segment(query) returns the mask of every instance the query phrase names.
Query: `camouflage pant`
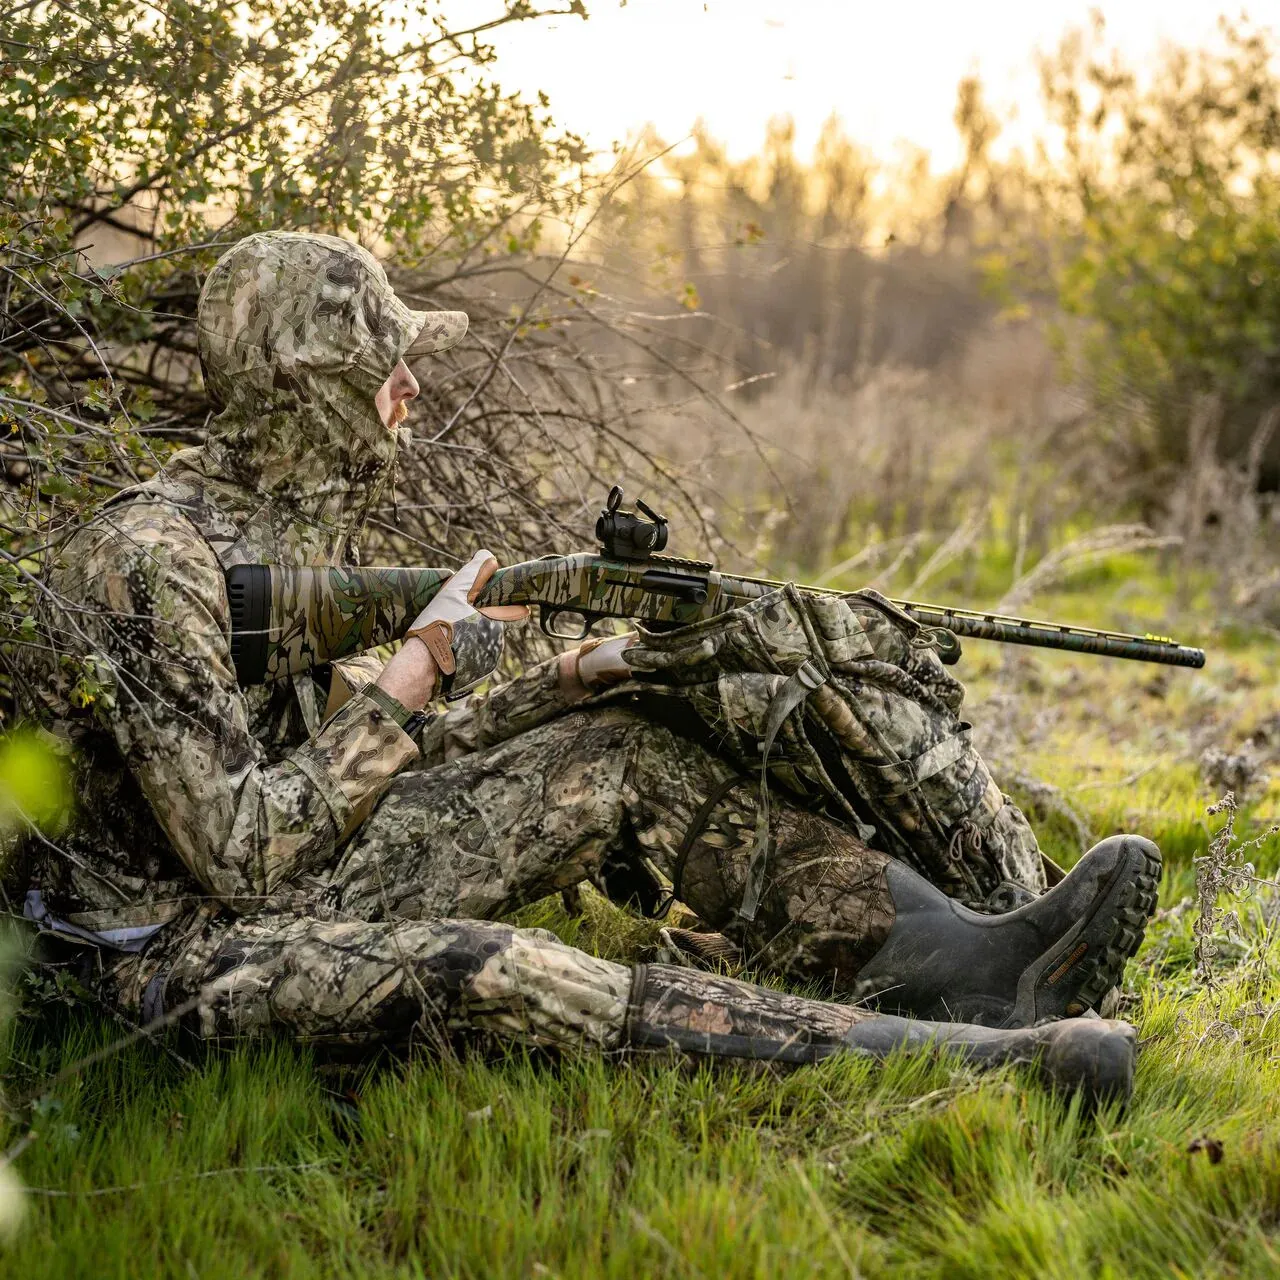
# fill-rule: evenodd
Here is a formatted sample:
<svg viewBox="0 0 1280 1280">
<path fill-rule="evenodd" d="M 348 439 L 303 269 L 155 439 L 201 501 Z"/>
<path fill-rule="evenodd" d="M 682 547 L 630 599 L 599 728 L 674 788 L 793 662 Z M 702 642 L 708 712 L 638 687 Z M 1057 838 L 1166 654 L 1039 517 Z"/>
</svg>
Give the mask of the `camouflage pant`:
<svg viewBox="0 0 1280 1280">
<path fill-rule="evenodd" d="M 269 913 L 206 920 L 148 952 L 126 982 L 139 999 L 164 985 L 164 1006 L 193 1003 L 192 1019 L 203 1035 L 224 1036 L 278 1028 L 309 1039 L 339 1041 L 406 1039 L 417 1028 L 476 1029 L 537 1043 L 615 1045 L 622 1033 L 631 978 L 629 967 L 595 959 L 541 932 L 483 923 L 606 870 L 611 862 L 643 855 L 678 886 L 680 899 L 740 944 L 753 963 L 848 992 L 865 960 L 879 948 L 894 920 L 883 873 L 888 860 L 831 820 L 773 797 L 768 883 L 753 922 L 736 917 L 754 836 L 758 780 L 746 779 L 710 750 L 624 706 L 576 711 L 482 752 L 400 774 L 327 875 Z"/>
</svg>

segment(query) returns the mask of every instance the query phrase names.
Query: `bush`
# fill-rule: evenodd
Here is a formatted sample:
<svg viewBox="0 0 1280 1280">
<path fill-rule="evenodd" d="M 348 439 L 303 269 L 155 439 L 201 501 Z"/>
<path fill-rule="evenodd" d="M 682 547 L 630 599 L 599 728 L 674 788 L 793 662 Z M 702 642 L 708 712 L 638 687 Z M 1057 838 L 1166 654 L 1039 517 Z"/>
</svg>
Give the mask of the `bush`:
<svg viewBox="0 0 1280 1280">
<path fill-rule="evenodd" d="M 518 559 L 559 545 L 624 468 L 645 470 L 648 454 L 604 425 L 626 411 L 615 371 L 580 339 L 581 330 L 626 322 L 554 278 L 608 192 L 589 176 L 581 141 L 555 127 L 543 97 L 532 103 L 505 93 L 491 78 L 489 32 L 507 23 L 585 12 L 580 0 L 508 0 L 493 20 L 470 29 L 446 22 L 439 0 L 253 0 L 231 8 L 205 0 L 171 0 L 143 11 L 123 0 L 86 0 L 86 4 L 20 6 L 6 15 L 0 56 L 0 644 L 35 644 L 30 615 L 45 564 L 63 529 L 97 500 L 153 473 L 176 446 L 200 442 L 210 418 L 198 366 L 193 320 L 200 279 L 227 244 L 259 228 L 310 230 L 347 235 L 390 257 L 395 286 L 416 307 L 462 306 L 473 319 L 467 343 L 434 364 L 414 417 L 425 443 L 400 459 L 398 491 L 372 521 L 373 552 L 450 565 L 481 544 Z"/>
<path fill-rule="evenodd" d="M 1194 460 L 1196 406 L 1211 396 L 1222 406 L 1217 452 L 1226 461 L 1244 461 L 1265 413 L 1280 399 L 1280 77 L 1275 68 L 1279 48 L 1268 30 L 1223 21 L 1221 48 L 1197 51 L 1171 50 L 1149 84 L 1117 59 L 1099 52 L 1100 24 L 1092 41 L 1076 35 L 1042 65 L 1046 103 L 1060 131 L 1064 157 L 1043 189 L 1048 209 L 1060 223 L 1051 267 L 1058 301 L 1080 327 L 1067 331 L 1075 369 L 1090 389 L 1096 406 L 1112 426 L 1116 462 L 1142 481 L 1147 498 L 1167 489 L 1172 473 Z M 1264 449 L 1256 479 L 1265 489 L 1280 486 L 1280 437 Z"/>
</svg>

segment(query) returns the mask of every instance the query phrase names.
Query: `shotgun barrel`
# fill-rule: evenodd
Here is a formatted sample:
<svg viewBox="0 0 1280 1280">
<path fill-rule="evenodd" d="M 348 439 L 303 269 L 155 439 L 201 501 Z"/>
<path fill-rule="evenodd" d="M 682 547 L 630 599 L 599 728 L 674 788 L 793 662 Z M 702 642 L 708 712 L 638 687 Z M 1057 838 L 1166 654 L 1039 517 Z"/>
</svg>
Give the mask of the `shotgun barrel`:
<svg viewBox="0 0 1280 1280">
<path fill-rule="evenodd" d="M 1106 631 L 1064 624 L 1023 619 L 968 610 L 901 601 L 896 603 L 923 625 L 944 628 L 961 637 L 1113 657 L 1197 669 L 1205 665 L 1205 650 L 1182 645 L 1167 637 Z"/>
</svg>

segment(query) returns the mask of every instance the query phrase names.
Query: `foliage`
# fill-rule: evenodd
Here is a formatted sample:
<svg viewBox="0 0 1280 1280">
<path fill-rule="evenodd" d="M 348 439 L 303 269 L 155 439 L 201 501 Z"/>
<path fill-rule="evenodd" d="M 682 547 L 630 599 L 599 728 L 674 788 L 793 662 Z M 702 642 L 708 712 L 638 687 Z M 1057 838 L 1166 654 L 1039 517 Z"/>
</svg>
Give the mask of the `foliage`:
<svg viewBox="0 0 1280 1280">
<path fill-rule="evenodd" d="M 205 409 L 193 371 L 190 321 L 198 278 L 225 244 L 252 230 L 285 226 L 393 242 L 406 265 L 432 254 L 459 254 L 488 239 L 495 225 L 514 223 L 512 248 L 536 235 L 536 218 L 578 194 L 561 183 L 586 156 L 575 137 L 555 134 L 546 112 L 505 94 L 481 74 L 493 54 L 482 38 L 487 28 L 541 15 L 523 0 L 512 0 L 501 18 L 471 31 L 450 30 L 430 0 L 406 8 L 377 1 L 315 5 L 273 0 L 251 5 L 165 4 L 139 23 L 137 7 L 118 0 L 94 0 L 73 10 L 58 4 L 18 6 L 6 17 L 4 90 L 0 97 L 0 169 L 4 206 L 5 300 L 1 347 L 10 425 L 33 431 L 24 462 L 57 472 L 66 464 L 67 428 L 85 430 L 92 439 L 75 438 L 86 459 L 130 478 L 153 461 L 150 447 L 202 422 Z M 71 483 L 87 489 L 96 469 L 72 465 Z M 44 492 L 59 496 L 53 477 L 42 478 Z"/>
<path fill-rule="evenodd" d="M 70 800 L 69 785 L 63 761 L 46 739 L 29 730 L 0 736 L 0 838 L 18 826 L 29 823 L 46 830 L 56 830 L 65 816 Z"/>
<path fill-rule="evenodd" d="M 66 814 L 69 801 L 68 782 L 62 760 L 46 741 L 29 731 L 0 736 L 0 876 L 5 870 L 9 842 L 16 833 L 30 826 L 56 831 Z M 16 1145 L 8 1150 L 0 1143 L 0 1245 L 17 1233 L 26 1207 L 21 1186 L 11 1167 L 22 1146 Z M 16 928 L 9 920 L 0 924 L 0 1037 L 12 1034 L 7 1024 L 12 1015 L 13 981 L 22 947 Z M 7 1059 L 7 1047 L 0 1038 L 0 1063 Z M 0 1088 L 0 1108 L 7 1108 L 4 1091 Z"/>
<path fill-rule="evenodd" d="M 1117 464 L 1146 479 L 1152 495 L 1193 455 L 1192 419 L 1198 397 L 1215 396 L 1226 408 L 1219 449 L 1226 458 L 1244 458 L 1262 416 L 1280 394 L 1280 80 L 1276 37 L 1265 27 L 1222 21 L 1220 46 L 1200 50 L 1170 49 L 1154 74 L 1146 78 L 1105 49 L 1100 19 L 1090 38 L 1077 32 L 1041 65 L 1045 102 L 1060 133 L 1061 158 L 1049 159 L 1038 181 L 1043 223 L 1054 243 L 1048 264 L 1058 304 L 1081 324 L 1068 332 L 1076 371 L 1091 389 L 1097 409 L 1113 421 Z M 1272 488 L 1280 481 L 1280 447 L 1272 441 L 1261 480 Z"/>
</svg>

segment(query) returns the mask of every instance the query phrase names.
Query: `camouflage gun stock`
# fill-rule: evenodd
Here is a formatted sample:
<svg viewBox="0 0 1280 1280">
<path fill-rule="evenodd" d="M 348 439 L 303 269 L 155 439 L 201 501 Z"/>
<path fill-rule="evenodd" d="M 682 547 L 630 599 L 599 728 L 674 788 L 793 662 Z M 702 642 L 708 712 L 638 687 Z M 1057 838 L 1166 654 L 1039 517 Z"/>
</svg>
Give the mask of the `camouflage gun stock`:
<svg viewBox="0 0 1280 1280">
<path fill-rule="evenodd" d="M 561 639 L 582 639 L 598 619 L 630 619 L 653 629 L 670 629 L 720 614 L 785 585 L 775 580 L 719 573 L 711 563 L 665 555 L 668 523 L 640 501 L 635 512 L 621 509 L 622 490 L 615 486 L 596 525 L 600 551 L 548 556 L 498 569 L 477 600 L 478 605 L 524 604 L 537 607 L 543 631 Z M 400 638 L 454 570 L 446 568 L 378 567 L 361 568 L 243 565 L 226 572 L 232 622 L 231 648 L 239 682 L 245 686 L 272 681 Z M 1168 638 L 1119 633 L 886 598 L 870 591 L 856 594 L 928 630 L 944 663 L 959 660 L 960 636 L 1196 668 L 1204 666 L 1204 650 L 1185 647 Z M 802 587 L 825 594 L 852 595 L 835 589 Z"/>
</svg>

